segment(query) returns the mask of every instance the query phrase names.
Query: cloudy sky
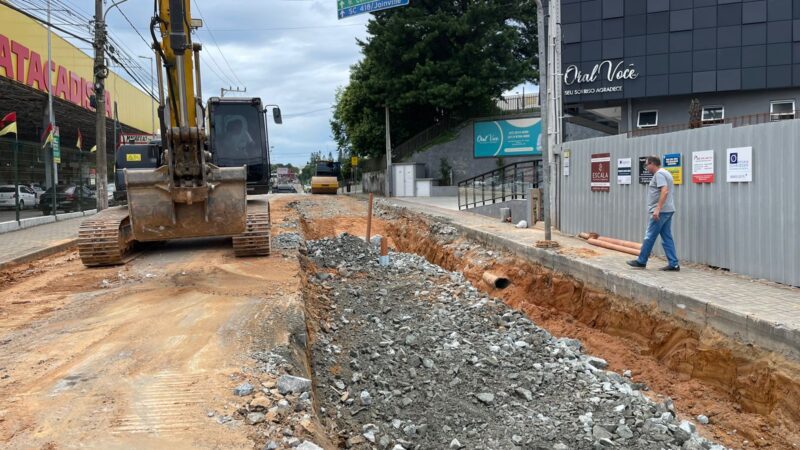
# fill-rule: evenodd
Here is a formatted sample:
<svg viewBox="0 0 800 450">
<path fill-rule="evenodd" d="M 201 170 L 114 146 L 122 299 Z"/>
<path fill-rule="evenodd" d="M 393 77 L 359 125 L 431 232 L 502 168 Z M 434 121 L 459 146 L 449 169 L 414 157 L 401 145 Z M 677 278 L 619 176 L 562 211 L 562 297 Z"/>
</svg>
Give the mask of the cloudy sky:
<svg viewBox="0 0 800 450">
<path fill-rule="evenodd" d="M 247 87 L 246 96 L 258 96 L 267 104 L 280 104 L 284 119 L 282 126 L 269 122 L 270 144 L 274 147 L 271 161 L 303 165 L 313 151 L 336 152 L 329 125 L 336 88 L 347 84 L 350 66 L 361 58 L 356 39 L 366 37 L 366 24 L 371 15 L 363 15 L 337 20 L 336 0 L 192 0 L 192 17 L 203 19 L 205 23 L 193 39 L 204 46 L 201 54 L 204 97 L 219 96 L 221 87 Z M 149 25 L 154 3 L 150 0 L 129 0 L 119 6 L 123 13 L 113 10 L 107 15 L 109 31 L 125 52 L 133 56 L 152 55 L 149 45 Z M 55 0 L 57 4 L 70 8 L 83 17 L 93 17 L 94 2 L 90 0 Z M 139 59 L 144 76 L 149 76 L 149 61 Z M 23 7 L 32 0 L 17 0 Z"/>
</svg>

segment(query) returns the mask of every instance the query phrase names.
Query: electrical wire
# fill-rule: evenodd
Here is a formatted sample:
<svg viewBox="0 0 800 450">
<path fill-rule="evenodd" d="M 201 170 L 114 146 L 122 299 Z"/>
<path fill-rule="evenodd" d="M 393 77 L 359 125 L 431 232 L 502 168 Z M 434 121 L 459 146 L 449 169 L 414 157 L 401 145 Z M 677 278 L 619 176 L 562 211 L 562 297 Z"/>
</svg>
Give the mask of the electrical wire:
<svg viewBox="0 0 800 450">
<path fill-rule="evenodd" d="M 246 88 L 245 84 L 239 79 L 234 70 L 233 70 L 224 54 L 221 50 L 219 45 L 213 33 L 210 28 L 207 30 L 214 43 L 219 54 L 222 56 L 223 60 L 238 84 Z M 204 18 L 202 13 L 196 0 L 192 0 L 197 10 L 200 17 L 204 23 L 208 23 Z"/>
</svg>

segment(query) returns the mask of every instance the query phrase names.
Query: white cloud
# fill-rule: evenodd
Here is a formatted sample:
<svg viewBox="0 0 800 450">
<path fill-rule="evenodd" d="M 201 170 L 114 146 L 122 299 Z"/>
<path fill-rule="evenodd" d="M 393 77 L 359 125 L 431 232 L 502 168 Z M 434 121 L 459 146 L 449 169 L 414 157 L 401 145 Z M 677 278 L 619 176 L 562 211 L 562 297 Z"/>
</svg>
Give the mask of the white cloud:
<svg viewBox="0 0 800 450">
<path fill-rule="evenodd" d="M 270 145 L 274 146 L 272 161 L 302 165 L 313 151 L 336 151 L 329 126 L 336 87 L 348 84 L 349 67 L 360 59 L 360 51 L 355 38 L 365 38 L 367 16 L 355 17 L 341 21 L 337 20 L 335 1 L 272 0 L 268 2 L 237 0 L 216 1 L 196 0 L 206 22 L 194 39 L 204 45 L 201 53 L 203 97 L 219 96 L 220 88 L 235 84 L 237 77 L 247 88 L 246 96 L 259 96 L 266 103 L 279 104 L 285 119 L 283 125 L 269 124 Z M 135 55 L 151 55 L 151 51 L 117 11 L 109 12 L 109 31 Z M 124 3 L 120 6 L 146 40 L 150 40 L 148 28 L 153 9 L 152 1 Z M 193 16 L 200 16 L 193 0 Z M 149 72 L 148 61 L 141 61 L 142 66 Z"/>
</svg>

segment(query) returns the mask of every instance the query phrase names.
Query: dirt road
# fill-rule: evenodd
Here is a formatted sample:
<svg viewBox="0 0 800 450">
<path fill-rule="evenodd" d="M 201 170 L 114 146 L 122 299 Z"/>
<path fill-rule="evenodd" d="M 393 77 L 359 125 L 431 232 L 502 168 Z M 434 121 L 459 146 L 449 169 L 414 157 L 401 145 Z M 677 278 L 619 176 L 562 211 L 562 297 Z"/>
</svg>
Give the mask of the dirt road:
<svg viewBox="0 0 800 450">
<path fill-rule="evenodd" d="M 295 307 L 299 284 L 297 259 L 284 257 L 279 251 L 267 258 L 235 259 L 228 239 L 186 241 L 149 249 L 124 267 L 85 269 L 73 252 L 38 262 L 0 279 L 0 399 L 0 448 L 252 448 L 254 444 L 239 420 L 230 420 L 239 405 L 232 388 L 250 377 L 253 361 L 247 356 L 253 351 L 272 348 L 289 338 L 280 319 L 285 308 Z"/>
</svg>

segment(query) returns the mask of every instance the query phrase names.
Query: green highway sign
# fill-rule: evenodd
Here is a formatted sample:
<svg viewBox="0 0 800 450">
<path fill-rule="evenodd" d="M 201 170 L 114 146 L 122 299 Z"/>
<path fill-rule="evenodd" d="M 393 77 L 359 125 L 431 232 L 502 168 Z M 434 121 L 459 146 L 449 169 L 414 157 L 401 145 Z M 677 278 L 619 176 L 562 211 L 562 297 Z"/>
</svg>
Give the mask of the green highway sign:
<svg viewBox="0 0 800 450">
<path fill-rule="evenodd" d="M 338 12 L 338 18 L 341 19 L 355 15 L 374 12 L 401 6 L 406 6 L 409 4 L 409 0 L 337 0 Z"/>
</svg>

